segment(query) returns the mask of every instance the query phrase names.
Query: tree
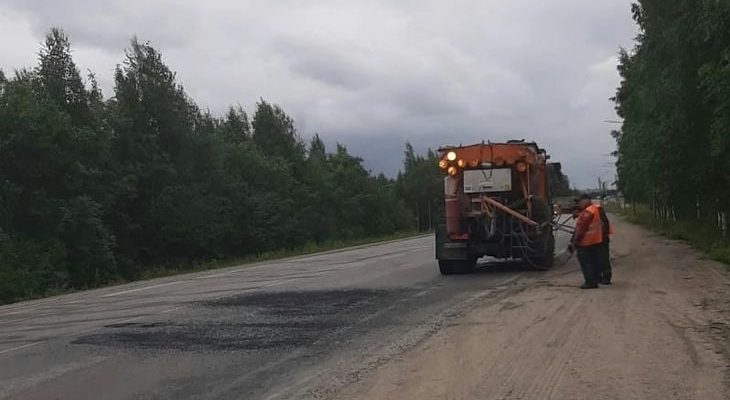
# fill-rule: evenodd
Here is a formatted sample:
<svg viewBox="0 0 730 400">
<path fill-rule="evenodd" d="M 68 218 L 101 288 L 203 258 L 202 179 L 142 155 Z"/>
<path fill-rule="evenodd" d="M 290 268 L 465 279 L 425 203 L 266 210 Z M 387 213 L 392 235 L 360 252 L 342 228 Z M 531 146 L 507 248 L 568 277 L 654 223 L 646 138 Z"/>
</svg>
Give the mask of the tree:
<svg viewBox="0 0 730 400">
<path fill-rule="evenodd" d="M 225 141 L 231 143 L 238 144 L 251 138 L 251 126 L 246 113 L 240 105 L 229 108 L 225 118 L 220 127 L 220 131 L 223 136 Z"/>
<path fill-rule="evenodd" d="M 618 161 L 619 185 L 624 194 L 631 199 L 670 205 L 681 215 L 694 215 L 695 202 L 698 197 L 706 200 L 720 198 L 727 200 L 728 166 L 715 150 L 724 149 L 723 140 L 729 126 L 726 117 L 729 88 L 724 84 L 723 71 L 726 71 L 730 26 L 727 21 L 730 11 L 728 2 L 677 0 L 668 1 L 644 0 L 633 5 L 632 12 L 640 30 L 635 48 L 630 51 L 621 51 L 619 69 L 622 79 L 615 98 L 618 113 L 625 120 L 621 130 L 613 134 L 618 144 Z"/>
<path fill-rule="evenodd" d="M 436 153 L 429 148 L 425 157 L 417 154 L 410 143 L 406 143 L 404 163 L 404 171 L 398 176 L 397 185 L 399 194 L 404 200 L 406 205 L 411 209 L 416 220 L 418 229 L 425 230 L 433 228 L 443 208 L 442 202 L 443 196 L 443 175 L 438 166 L 438 158 Z"/>
<path fill-rule="evenodd" d="M 47 98 L 60 106 L 71 118 L 74 125 L 85 125 L 89 123 L 90 113 L 87 102 L 88 96 L 79 72 L 72 58 L 69 38 L 60 28 L 52 28 L 45 40 L 39 56 L 39 65 L 37 71 L 41 88 Z"/>
<path fill-rule="evenodd" d="M 566 197 L 571 195 L 570 182 L 568 177 L 562 171 L 562 165 L 559 163 L 549 163 L 550 169 L 550 185 L 552 189 L 552 193 L 554 197 Z"/>
<path fill-rule="evenodd" d="M 118 186 L 114 213 L 112 222 L 126 266 L 125 273 L 129 277 L 138 273 L 138 268 L 132 266 L 153 262 L 163 262 L 170 250 L 184 247 L 179 238 L 166 233 L 181 221 L 173 210 L 180 206 L 173 197 L 177 195 L 182 196 L 183 184 L 182 175 L 189 171 L 186 149 L 192 146 L 194 127 L 200 116 L 199 111 L 189 100 L 182 87 L 176 82 L 175 75 L 162 61 L 162 55 L 148 43 L 141 43 L 133 37 L 123 65 L 118 67 L 115 74 L 112 125 L 115 132 L 114 153 Z M 191 197 L 179 198 L 193 201 Z"/>
<path fill-rule="evenodd" d="M 39 61 L 39 66 L 35 71 L 21 70 L 4 86 L 0 103 L 0 152 L 3 156 L 0 162 L 1 202 L 5 216 L 2 227 L 4 245 L 11 256 L 5 261 L 16 265 L 24 279 L 32 280 L 10 292 L 12 297 L 25 293 L 41 293 L 49 287 L 84 287 L 98 284 L 115 273 L 114 238 L 103 222 L 103 203 L 105 191 L 101 161 L 107 145 L 106 136 L 94 123 L 88 102 L 89 94 L 83 85 L 71 57 L 69 43 L 62 31 L 55 29 L 49 33 Z M 32 264 L 22 266 L 27 261 Z"/>
<path fill-rule="evenodd" d="M 296 164 L 302 162 L 304 157 L 304 146 L 294 127 L 294 122 L 292 118 L 288 116 L 280 106 L 271 104 L 262 99 L 256 104 L 256 111 L 252 122 L 254 143 L 260 148 L 262 152 L 268 156 L 279 157 L 292 163 Z"/>
</svg>

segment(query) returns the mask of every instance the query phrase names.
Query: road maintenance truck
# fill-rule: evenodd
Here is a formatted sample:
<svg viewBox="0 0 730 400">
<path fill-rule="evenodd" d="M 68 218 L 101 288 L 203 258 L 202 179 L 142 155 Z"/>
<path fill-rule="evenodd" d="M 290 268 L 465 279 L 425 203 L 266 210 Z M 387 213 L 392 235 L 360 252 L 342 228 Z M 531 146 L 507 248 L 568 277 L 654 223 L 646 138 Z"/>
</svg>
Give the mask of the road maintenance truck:
<svg viewBox="0 0 730 400">
<path fill-rule="evenodd" d="M 519 259 L 532 268 L 547 269 L 552 265 L 555 247 L 554 230 L 554 212 L 551 190 L 552 174 L 559 170 L 559 164 L 547 162 L 551 158 L 536 143 L 514 140 L 504 143 L 484 143 L 466 146 L 447 146 L 439 149 L 439 166 L 444 173 L 444 216 L 436 231 L 436 256 L 441 274 L 465 273 L 474 269 L 478 258 L 486 256 L 502 259 Z"/>
</svg>

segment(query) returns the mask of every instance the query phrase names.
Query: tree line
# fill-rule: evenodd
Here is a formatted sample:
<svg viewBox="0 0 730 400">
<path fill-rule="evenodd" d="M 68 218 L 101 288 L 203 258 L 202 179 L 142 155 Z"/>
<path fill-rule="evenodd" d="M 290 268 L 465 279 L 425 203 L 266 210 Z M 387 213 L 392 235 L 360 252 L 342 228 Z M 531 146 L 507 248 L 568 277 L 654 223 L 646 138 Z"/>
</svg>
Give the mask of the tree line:
<svg viewBox="0 0 730 400">
<path fill-rule="evenodd" d="M 408 144 L 403 169 L 396 179 L 371 175 L 363 166 L 363 160 L 350 154 L 342 144 L 328 150 L 318 134 L 306 142 L 298 133 L 293 119 L 279 106 L 261 99 L 251 116 L 239 106 L 233 106 L 220 117 L 198 107 L 178 82 L 175 74 L 163 61 L 162 54 L 149 44 L 133 39 L 114 75 L 113 95 L 105 99 L 93 74 L 83 79 L 73 60 L 69 38 L 62 30 L 53 28 L 44 40 L 36 68 L 16 70 L 10 77 L 0 71 L 0 303 L 40 295 L 53 291 L 88 288 L 119 280 L 134 280 L 151 268 L 172 267 L 214 259 L 227 259 L 333 240 L 345 240 L 431 227 L 440 207 L 441 180 L 434 152 L 421 157 Z"/>
<path fill-rule="evenodd" d="M 634 49 L 620 51 L 619 71 L 622 81 L 614 99 L 619 116 L 623 118 L 622 129 L 612 132 L 618 143 L 618 186 L 627 199 L 652 204 L 657 211 L 667 218 L 715 218 L 719 211 L 726 212 L 730 203 L 730 88 L 730 2 L 722 0 L 640 0 L 632 6 L 633 17 L 639 28 Z"/>
</svg>

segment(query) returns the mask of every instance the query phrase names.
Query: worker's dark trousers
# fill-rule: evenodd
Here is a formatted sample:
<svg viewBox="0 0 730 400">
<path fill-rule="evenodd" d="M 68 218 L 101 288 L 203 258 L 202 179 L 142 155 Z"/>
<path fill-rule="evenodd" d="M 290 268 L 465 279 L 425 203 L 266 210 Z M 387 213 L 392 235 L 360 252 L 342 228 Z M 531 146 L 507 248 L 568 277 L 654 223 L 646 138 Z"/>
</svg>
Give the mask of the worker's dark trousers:
<svg viewBox="0 0 730 400">
<path fill-rule="evenodd" d="M 601 263 L 600 276 L 600 283 L 610 283 L 612 279 L 612 270 L 610 262 L 609 246 L 609 242 L 607 241 L 600 244 L 600 259 Z"/>
<path fill-rule="evenodd" d="M 577 247 L 577 255 L 585 281 L 585 286 L 595 286 L 599 283 L 602 264 L 601 259 L 601 244 L 581 247 Z"/>
</svg>

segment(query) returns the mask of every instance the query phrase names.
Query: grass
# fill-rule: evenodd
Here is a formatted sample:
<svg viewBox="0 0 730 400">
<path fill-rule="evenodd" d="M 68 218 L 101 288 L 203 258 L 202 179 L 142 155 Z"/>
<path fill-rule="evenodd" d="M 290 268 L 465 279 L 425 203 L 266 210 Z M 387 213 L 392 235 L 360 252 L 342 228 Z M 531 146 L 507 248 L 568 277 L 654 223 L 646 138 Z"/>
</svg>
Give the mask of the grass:
<svg viewBox="0 0 730 400">
<path fill-rule="evenodd" d="M 615 208 L 609 210 L 623 216 L 628 222 L 645 227 L 666 237 L 684 241 L 702 252 L 710 259 L 730 265 L 730 241 L 723 239 L 721 233 L 713 224 L 696 220 L 681 220 L 675 221 L 658 219 L 654 217 L 653 211 L 644 205 L 636 205 L 635 212 L 630 208 L 625 209 Z"/>
</svg>

